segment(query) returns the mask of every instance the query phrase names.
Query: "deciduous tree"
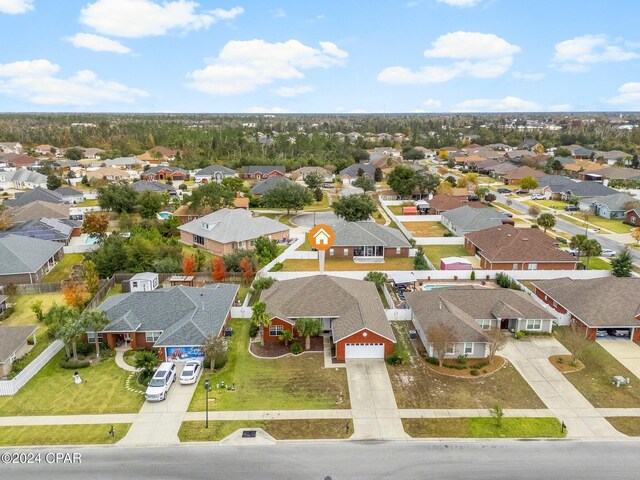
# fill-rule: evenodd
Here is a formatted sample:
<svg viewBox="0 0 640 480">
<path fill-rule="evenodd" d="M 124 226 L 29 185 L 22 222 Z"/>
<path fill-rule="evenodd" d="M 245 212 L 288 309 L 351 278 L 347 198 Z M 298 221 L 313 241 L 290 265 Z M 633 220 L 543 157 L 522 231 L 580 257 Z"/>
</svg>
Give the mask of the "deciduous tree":
<svg viewBox="0 0 640 480">
<path fill-rule="evenodd" d="M 427 338 L 430 346 L 433 350 L 440 366 L 442 367 L 447 351 L 453 347 L 455 343 L 455 335 L 451 326 L 443 322 L 437 322 L 429 325 L 427 329 Z"/>
<path fill-rule="evenodd" d="M 375 181 L 371 177 L 367 175 L 362 176 L 357 178 L 352 184 L 354 186 L 363 189 L 364 192 L 373 191 L 375 190 Z"/>
<path fill-rule="evenodd" d="M 520 186 L 523 189 L 528 190 L 532 190 L 537 188 L 538 186 L 538 181 L 534 178 L 530 176 L 528 176 L 521 179 Z"/>
<path fill-rule="evenodd" d="M 304 182 L 309 189 L 313 190 L 322 186 L 324 182 L 324 176 L 319 173 L 314 171 L 304 176 Z"/>
<path fill-rule="evenodd" d="M 87 304 L 91 297 L 84 283 L 76 280 L 69 280 L 62 289 L 62 293 L 65 303 L 72 308 L 81 309 Z"/>
<path fill-rule="evenodd" d="M 225 339 L 212 334 L 206 337 L 202 348 L 205 359 L 210 362 L 210 370 L 214 371 L 216 363 L 217 364 L 223 363 L 226 358 L 228 345 Z"/>
<path fill-rule="evenodd" d="M 82 232 L 90 236 L 102 239 L 105 237 L 109 227 L 109 219 L 107 214 L 101 213 L 85 213 L 82 225 Z"/>
<path fill-rule="evenodd" d="M 220 257 L 216 256 L 213 260 L 212 265 L 212 277 L 216 282 L 220 282 L 224 281 L 227 275 L 227 271 L 224 260 Z"/>
<path fill-rule="evenodd" d="M 619 252 L 617 257 L 611 260 L 612 270 L 612 274 L 617 277 L 630 277 L 633 267 L 633 258 L 628 247 L 624 246 Z"/>
<path fill-rule="evenodd" d="M 409 197 L 413 192 L 416 185 L 415 180 L 416 172 L 411 167 L 404 165 L 398 165 L 390 173 L 387 181 L 389 185 L 397 195 L 403 198 Z"/>
<path fill-rule="evenodd" d="M 98 290 L 100 285 L 100 281 L 99 276 L 97 272 L 95 264 L 91 260 L 87 260 L 83 262 L 83 277 L 85 285 L 87 290 L 91 296 L 95 295 Z"/>
<path fill-rule="evenodd" d="M 215 182 L 211 182 L 204 184 L 193 190 L 191 197 L 191 207 L 194 209 L 207 206 L 214 210 L 233 206 L 235 195 L 235 191 L 223 184 L 219 184 Z"/>
<path fill-rule="evenodd" d="M 375 202 L 372 198 L 364 194 L 352 195 L 335 200 L 332 205 L 335 214 L 339 217 L 349 222 L 363 221 L 368 219 L 377 209 Z"/>
<path fill-rule="evenodd" d="M 493 327 L 483 332 L 485 335 L 489 349 L 488 356 L 489 363 L 493 364 L 496 354 L 500 350 L 506 345 L 507 339 L 503 332 L 497 327 Z"/>
<path fill-rule="evenodd" d="M 281 182 L 266 192 L 262 198 L 266 206 L 272 208 L 283 208 L 287 210 L 287 215 L 292 210 L 299 210 L 313 202 L 313 196 L 309 189 L 298 184 L 293 184 Z"/>
<path fill-rule="evenodd" d="M 119 213 L 126 212 L 131 213 L 136 209 L 138 193 L 129 185 L 125 183 L 111 183 L 106 186 L 98 188 L 98 203 L 102 210 L 110 210 Z"/>
<path fill-rule="evenodd" d="M 252 261 L 247 257 L 243 257 L 240 261 L 240 265 L 241 273 L 243 280 L 248 284 L 250 284 L 255 274 L 253 268 Z"/>
<path fill-rule="evenodd" d="M 187 276 L 193 276 L 195 272 L 195 259 L 192 257 L 194 256 L 186 255 L 184 257 L 183 255 L 182 266 L 182 270 L 184 275 Z"/>
<path fill-rule="evenodd" d="M 142 218 L 149 219 L 156 218 L 156 215 L 161 211 L 163 204 L 163 198 L 161 194 L 156 193 L 149 191 L 144 191 L 139 195 L 138 200 L 138 211 Z"/>
</svg>

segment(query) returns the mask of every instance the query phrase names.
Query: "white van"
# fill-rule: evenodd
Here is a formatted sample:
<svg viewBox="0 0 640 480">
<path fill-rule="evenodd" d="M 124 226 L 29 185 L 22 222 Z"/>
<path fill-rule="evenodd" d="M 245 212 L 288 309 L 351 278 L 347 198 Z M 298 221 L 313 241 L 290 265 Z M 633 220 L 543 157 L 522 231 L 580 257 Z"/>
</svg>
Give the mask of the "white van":
<svg viewBox="0 0 640 480">
<path fill-rule="evenodd" d="M 172 385 L 176 380 L 176 364 L 169 362 L 163 362 L 157 369 L 149 383 L 145 395 L 145 399 L 148 401 L 161 401 L 166 399 L 167 393 Z"/>
</svg>

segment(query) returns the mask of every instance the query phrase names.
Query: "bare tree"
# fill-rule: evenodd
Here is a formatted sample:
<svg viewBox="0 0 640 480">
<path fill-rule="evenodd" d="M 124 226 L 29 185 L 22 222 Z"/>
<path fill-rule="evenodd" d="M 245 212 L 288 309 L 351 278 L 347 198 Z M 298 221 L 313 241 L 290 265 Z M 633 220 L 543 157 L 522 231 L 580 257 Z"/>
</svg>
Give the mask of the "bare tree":
<svg viewBox="0 0 640 480">
<path fill-rule="evenodd" d="M 490 364 L 493 364 L 496 353 L 500 350 L 506 345 L 507 339 L 503 332 L 498 327 L 494 327 L 484 332 L 487 339 L 487 343 L 489 347 L 489 351 L 488 360 Z"/>
<path fill-rule="evenodd" d="M 443 364 L 447 350 L 454 346 L 455 342 L 455 335 L 451 326 L 442 322 L 438 322 L 430 325 L 427 330 L 427 337 L 430 345 L 438 358 L 439 366 L 443 367 Z"/>
<path fill-rule="evenodd" d="M 216 362 L 219 362 L 225 358 L 227 350 L 227 343 L 225 338 L 213 335 L 209 335 L 206 339 L 202 348 L 205 358 L 210 361 L 210 370 L 214 371 Z"/>
<path fill-rule="evenodd" d="M 566 326 L 563 336 L 564 342 L 572 356 L 572 363 L 576 363 L 578 360 L 580 355 L 589 343 L 586 330 L 579 327 L 576 321 L 573 321 L 567 328 Z"/>
</svg>

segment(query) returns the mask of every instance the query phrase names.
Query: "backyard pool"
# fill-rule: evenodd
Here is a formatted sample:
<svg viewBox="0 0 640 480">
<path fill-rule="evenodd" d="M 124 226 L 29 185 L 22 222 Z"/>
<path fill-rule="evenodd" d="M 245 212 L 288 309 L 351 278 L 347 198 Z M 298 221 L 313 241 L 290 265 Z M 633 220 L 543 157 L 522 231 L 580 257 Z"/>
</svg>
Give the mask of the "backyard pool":
<svg viewBox="0 0 640 480">
<path fill-rule="evenodd" d="M 165 220 L 171 217 L 171 213 L 170 212 L 162 211 L 164 212 L 159 212 L 157 215 L 158 218 L 162 220 Z"/>
<path fill-rule="evenodd" d="M 91 236 L 87 236 L 85 239 L 85 245 L 94 245 L 98 243 L 99 239 L 98 237 Z"/>
<path fill-rule="evenodd" d="M 453 287 L 453 285 L 440 285 L 434 284 L 436 285 L 423 285 L 422 288 L 423 291 L 430 291 L 434 289 L 447 288 Z"/>
</svg>

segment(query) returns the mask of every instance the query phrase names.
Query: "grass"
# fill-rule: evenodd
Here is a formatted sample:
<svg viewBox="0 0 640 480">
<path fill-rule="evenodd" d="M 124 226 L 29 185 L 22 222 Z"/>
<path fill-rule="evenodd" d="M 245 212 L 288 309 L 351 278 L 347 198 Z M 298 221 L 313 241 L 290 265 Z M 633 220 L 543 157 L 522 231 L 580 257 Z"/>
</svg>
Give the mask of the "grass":
<svg viewBox="0 0 640 480">
<path fill-rule="evenodd" d="M 413 270 L 413 258 L 386 258 L 384 263 L 356 263 L 350 259 L 336 259 L 326 258 L 325 263 L 325 271 L 369 271 L 374 270 L 378 271 L 399 270 Z M 319 260 L 316 259 L 312 260 L 289 259 L 283 262 L 283 267 L 281 271 L 319 271 Z"/>
<path fill-rule="evenodd" d="M 60 304 L 64 303 L 64 298 L 59 291 L 54 293 L 32 294 L 17 295 L 10 298 L 10 303 L 14 304 L 15 311 L 10 317 L 2 322 L 2 325 L 7 326 L 36 325 L 37 321 L 35 315 L 31 310 L 32 303 L 38 300 L 42 300 L 42 308 L 45 313 L 54 302 Z M 41 328 L 45 328 L 43 325 Z"/>
<path fill-rule="evenodd" d="M 433 437 L 440 438 L 564 438 L 567 432 L 561 433 L 561 423 L 555 418 L 523 418 L 512 417 L 502 418 L 499 426 L 495 418 L 487 417 L 467 418 L 402 419 L 403 426 L 407 434 L 415 438 Z"/>
<path fill-rule="evenodd" d="M 209 409 L 214 410 L 286 410 L 350 408 L 346 373 L 345 369 L 323 369 L 323 355 L 319 353 L 305 354 L 278 359 L 258 359 L 248 352 L 249 332 L 250 320 L 232 319 L 231 326 L 235 329 L 228 351 L 228 360 L 226 366 L 212 374 L 207 371 L 203 374 L 188 411 L 204 411 L 206 399 L 203 385 L 206 378 L 210 379 L 213 388 L 209 395 Z M 235 382 L 235 391 L 214 388 L 222 381 L 230 385 Z"/>
<path fill-rule="evenodd" d="M 351 420 L 341 419 L 296 419 L 298 420 L 232 421 L 210 421 L 208 430 L 202 421 L 187 421 L 182 423 L 178 435 L 181 442 L 196 441 L 218 441 L 223 439 L 239 429 L 248 428 L 260 428 L 264 430 L 277 440 L 296 439 L 300 440 L 309 439 L 341 439 L 350 437 L 353 433 L 353 424 Z M 349 434 L 345 429 L 349 423 Z"/>
<path fill-rule="evenodd" d="M 105 298 L 105 299 L 108 298 L 113 295 L 120 294 L 122 293 L 122 285 L 120 284 L 114 284 L 114 286 L 110 288 Z"/>
<path fill-rule="evenodd" d="M 312 248 L 309 241 L 308 237 L 308 233 L 306 234 L 305 235 L 305 240 L 303 244 L 296 250 L 300 251 L 312 251 Z"/>
<path fill-rule="evenodd" d="M 8 397 L 0 397 L 0 416 L 33 415 L 66 415 L 120 413 L 136 413 L 144 401 L 144 396 L 126 390 L 124 384 L 128 373 L 117 366 L 112 358 L 104 361 L 99 364 L 79 371 L 84 382 L 77 386 L 73 380 L 73 371 L 59 367 L 58 363 L 65 353 L 61 351 L 36 374 L 16 395 Z"/>
<path fill-rule="evenodd" d="M 622 234 L 630 232 L 632 227 L 629 225 L 625 224 L 620 220 L 607 219 L 592 214 L 588 222 L 591 226 L 606 229 L 615 233 L 620 233 Z M 584 220 L 573 215 L 563 214 L 559 216 L 559 217 L 584 228 Z"/>
<path fill-rule="evenodd" d="M 108 434 L 111 424 L 71 424 L 69 425 L 46 425 L 24 426 L 6 426 L 0 427 L 0 446 L 23 446 L 46 445 L 71 445 L 94 444 L 114 444 L 123 438 L 127 433 L 132 424 L 113 424 L 114 430 L 114 439 Z"/>
<path fill-rule="evenodd" d="M 428 258 L 436 269 L 439 269 L 441 258 L 450 257 L 461 257 L 470 256 L 470 253 L 465 249 L 463 245 L 430 245 L 425 247 L 424 246 L 425 253 Z"/>
<path fill-rule="evenodd" d="M 192 246 L 188 245 L 182 245 L 182 252 L 183 256 L 195 256 L 197 250 L 201 251 L 205 256 L 205 266 L 210 266 L 214 257 L 213 254 L 204 249 L 197 249 Z"/>
<path fill-rule="evenodd" d="M 640 417 L 606 417 L 606 420 L 617 430 L 625 435 L 629 436 L 634 437 L 640 436 Z"/>
<path fill-rule="evenodd" d="M 86 199 L 81 202 L 76 204 L 77 207 L 83 207 L 98 206 L 99 204 L 98 199 Z"/>
<path fill-rule="evenodd" d="M 448 230 L 439 222 L 404 222 L 403 224 L 411 234 L 415 237 L 442 237 Z"/>
<path fill-rule="evenodd" d="M 596 342 L 589 342 L 579 358 L 585 366 L 582 370 L 567 374 L 566 377 L 583 396 L 596 408 L 637 408 L 640 403 L 640 380 Z M 612 385 L 612 378 L 616 375 L 630 378 L 631 385 L 618 388 Z M 563 337 L 565 329 L 559 326 L 555 331 L 556 338 L 567 347 Z"/>
<path fill-rule="evenodd" d="M 83 254 L 78 253 L 76 254 L 65 254 L 64 256 L 44 278 L 44 283 L 58 283 L 68 278 L 74 265 L 82 263 L 83 258 Z"/>
<path fill-rule="evenodd" d="M 569 203 L 556 200 L 531 200 L 523 202 L 523 203 L 530 206 L 545 207 L 554 210 L 563 210 L 565 206 L 569 205 Z"/>
<path fill-rule="evenodd" d="M 314 201 L 311 205 L 307 206 L 304 207 L 303 210 L 312 210 L 310 211 L 317 210 L 328 209 L 329 207 L 329 198 L 327 192 L 323 192 L 323 199 L 319 202 Z"/>
<path fill-rule="evenodd" d="M 588 270 L 611 270 L 612 267 L 609 261 L 599 257 L 592 257 L 589 261 L 589 266 Z M 586 258 L 581 256 L 580 260 L 582 264 L 586 266 Z"/>
<path fill-rule="evenodd" d="M 401 205 L 395 205 L 389 206 L 388 204 L 387 208 L 395 215 L 402 215 L 402 210 L 403 206 L 414 206 L 414 202 L 405 202 Z"/>
<path fill-rule="evenodd" d="M 425 359 L 418 355 L 408 337 L 407 331 L 409 322 L 393 322 L 394 333 L 398 341 L 399 349 L 409 360 L 400 366 L 387 366 L 398 407 L 402 409 L 445 409 L 490 408 L 499 403 L 504 408 L 545 408 L 545 406 L 528 384 L 508 361 L 505 366 L 491 375 L 469 379 L 453 377 L 438 374 L 428 367 Z"/>
</svg>

